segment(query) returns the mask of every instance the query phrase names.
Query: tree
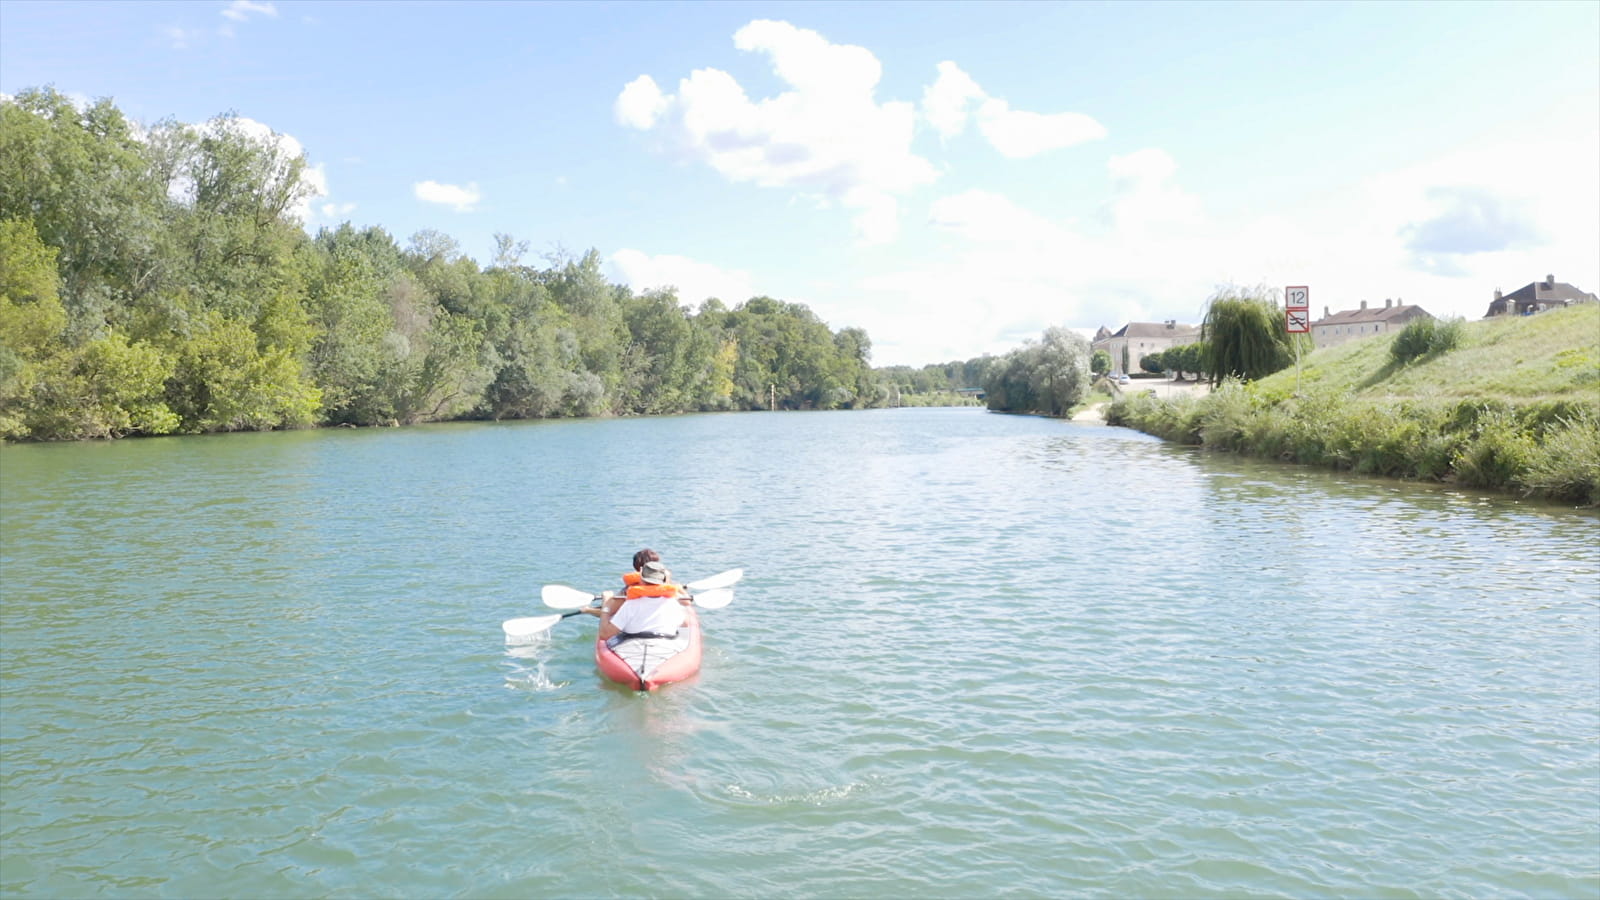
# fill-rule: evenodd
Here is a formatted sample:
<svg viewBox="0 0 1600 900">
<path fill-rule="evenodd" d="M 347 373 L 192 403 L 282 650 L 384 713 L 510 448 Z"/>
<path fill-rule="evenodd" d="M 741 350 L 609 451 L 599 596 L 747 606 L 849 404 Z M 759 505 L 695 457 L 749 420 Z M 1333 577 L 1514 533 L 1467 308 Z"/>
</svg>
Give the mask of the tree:
<svg viewBox="0 0 1600 900">
<path fill-rule="evenodd" d="M 50 357 L 41 366 L 29 403 L 21 412 L 21 428 L 24 436 L 50 440 L 118 437 L 131 434 L 168 434 L 180 427 L 180 419 L 164 402 L 165 384 L 174 375 L 175 359 L 144 342 L 130 343 L 122 334 L 113 332 L 77 348 Z"/>
<path fill-rule="evenodd" d="M 1111 368 L 1111 357 L 1108 351 L 1101 349 L 1097 349 L 1093 351 L 1090 362 L 1090 369 L 1091 373 L 1097 376 L 1107 374 Z"/>
<path fill-rule="evenodd" d="M 52 88 L 22 90 L 16 97 L 0 101 L 0 219 L 31 221 L 42 243 L 57 250 L 60 298 L 69 316 L 68 340 L 79 344 L 102 333 L 126 298 L 146 287 L 164 196 L 149 172 L 145 146 L 137 140 L 125 118 L 109 100 L 101 99 L 82 110 Z"/>
<path fill-rule="evenodd" d="M 1066 329 L 1052 326 L 1046 330 L 1040 343 L 1031 342 L 1002 358 L 984 384 L 988 408 L 1002 411 L 1040 413 L 1055 416 L 1064 415 L 1086 395 L 1089 382 L 1089 345 L 1082 337 Z"/>
<path fill-rule="evenodd" d="M 1281 311 L 1266 289 L 1244 290 L 1229 287 L 1211 297 L 1202 328 L 1205 356 L 1202 363 L 1214 386 L 1227 378 L 1255 380 L 1285 368 L 1293 363 L 1296 346 L 1306 343 L 1303 335 L 1289 335 Z"/>
<path fill-rule="evenodd" d="M 295 341 L 285 346 L 273 342 L 262 348 L 250 323 L 226 318 L 214 310 L 207 312 L 203 330 L 182 346 L 166 396 L 169 406 L 181 419 L 181 431 L 204 432 L 303 426 L 313 423 L 320 404 L 321 392 L 305 380 Z"/>
</svg>

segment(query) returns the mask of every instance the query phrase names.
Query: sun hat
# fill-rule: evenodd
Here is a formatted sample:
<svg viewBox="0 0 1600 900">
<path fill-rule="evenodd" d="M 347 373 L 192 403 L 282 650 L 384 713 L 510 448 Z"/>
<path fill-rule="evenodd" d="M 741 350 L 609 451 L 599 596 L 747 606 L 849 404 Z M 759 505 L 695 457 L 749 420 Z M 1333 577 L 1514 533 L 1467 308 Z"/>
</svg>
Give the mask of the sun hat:
<svg viewBox="0 0 1600 900">
<path fill-rule="evenodd" d="M 648 561 L 640 569 L 641 581 L 648 584 L 662 584 L 667 582 L 670 574 L 664 564 L 659 561 Z"/>
</svg>

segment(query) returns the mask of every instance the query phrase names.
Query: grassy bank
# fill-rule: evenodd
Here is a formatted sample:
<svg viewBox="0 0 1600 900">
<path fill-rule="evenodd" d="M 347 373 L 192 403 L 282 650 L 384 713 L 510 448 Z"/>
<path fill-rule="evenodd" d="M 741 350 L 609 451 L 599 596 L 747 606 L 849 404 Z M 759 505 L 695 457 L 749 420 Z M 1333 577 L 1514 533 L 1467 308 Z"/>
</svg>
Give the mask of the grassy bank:
<svg viewBox="0 0 1600 900">
<path fill-rule="evenodd" d="M 1600 507 L 1600 306 L 1589 304 L 1537 315 L 1462 323 L 1455 347 L 1399 364 L 1390 353 L 1391 337 L 1377 337 L 1315 352 L 1294 367 L 1251 384 L 1228 383 L 1207 396 L 1164 401 L 1141 394 L 1120 399 L 1107 409 L 1107 421 L 1204 448 L 1385 476 L 1442 481 Z"/>
</svg>

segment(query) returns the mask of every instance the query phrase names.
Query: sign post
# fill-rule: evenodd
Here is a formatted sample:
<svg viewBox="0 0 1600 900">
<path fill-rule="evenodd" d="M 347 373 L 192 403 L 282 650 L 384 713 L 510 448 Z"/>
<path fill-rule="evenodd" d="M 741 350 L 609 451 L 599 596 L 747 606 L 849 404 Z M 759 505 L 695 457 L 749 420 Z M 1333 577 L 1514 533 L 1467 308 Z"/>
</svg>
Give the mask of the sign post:
<svg viewBox="0 0 1600 900">
<path fill-rule="evenodd" d="M 1285 320 L 1286 332 L 1292 335 L 1311 332 L 1309 309 L 1309 286 L 1286 286 L 1285 291 Z M 1300 379 L 1300 362 L 1299 341 L 1295 340 L 1296 381 L 1295 393 L 1298 394 Z"/>
</svg>

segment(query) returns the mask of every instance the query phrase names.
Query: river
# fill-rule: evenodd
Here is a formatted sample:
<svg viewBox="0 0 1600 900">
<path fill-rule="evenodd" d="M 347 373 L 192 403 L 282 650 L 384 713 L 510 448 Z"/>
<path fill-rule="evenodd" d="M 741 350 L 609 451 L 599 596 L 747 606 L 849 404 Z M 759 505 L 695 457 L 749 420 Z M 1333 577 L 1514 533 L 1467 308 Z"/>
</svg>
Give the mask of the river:
<svg viewBox="0 0 1600 900">
<path fill-rule="evenodd" d="M 1183 896 L 1442 897 L 1600 896 L 1600 532 L 1595 515 L 1462 492 L 1207 455 L 1121 429 L 964 409 L 742 414 L 267 433 L 0 448 L 0 895 L 25 897 Z M 706 659 L 699 677 L 646 696 L 601 683 L 592 661 L 592 618 L 564 620 L 541 644 L 506 646 L 500 620 L 538 613 L 541 583 L 610 588 L 639 547 L 654 546 L 683 580 L 745 567 L 733 604 L 704 614 Z"/>
</svg>

